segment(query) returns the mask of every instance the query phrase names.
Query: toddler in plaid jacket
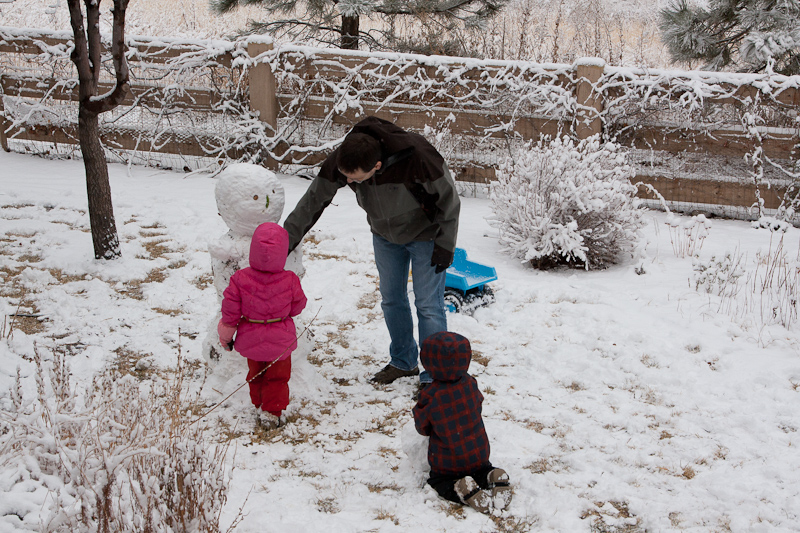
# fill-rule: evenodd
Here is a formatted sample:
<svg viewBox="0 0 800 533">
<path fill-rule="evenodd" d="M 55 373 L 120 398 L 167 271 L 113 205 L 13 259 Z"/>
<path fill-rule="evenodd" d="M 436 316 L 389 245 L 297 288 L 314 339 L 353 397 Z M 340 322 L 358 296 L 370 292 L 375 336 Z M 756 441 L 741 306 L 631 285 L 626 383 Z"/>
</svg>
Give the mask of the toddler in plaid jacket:
<svg viewBox="0 0 800 533">
<path fill-rule="evenodd" d="M 413 411 L 417 432 L 429 437 L 428 458 L 431 470 L 428 482 L 444 499 L 465 504 L 483 513 L 489 513 L 494 509 L 504 509 L 510 501 L 512 493 L 507 473 L 503 469 L 493 467 L 489 460 L 490 447 L 481 415 L 483 397 L 474 378 L 467 373 L 471 357 L 470 342 L 461 335 L 450 332 L 438 332 L 424 340 L 420 350 L 420 360 L 434 381 L 423 387 Z"/>
</svg>

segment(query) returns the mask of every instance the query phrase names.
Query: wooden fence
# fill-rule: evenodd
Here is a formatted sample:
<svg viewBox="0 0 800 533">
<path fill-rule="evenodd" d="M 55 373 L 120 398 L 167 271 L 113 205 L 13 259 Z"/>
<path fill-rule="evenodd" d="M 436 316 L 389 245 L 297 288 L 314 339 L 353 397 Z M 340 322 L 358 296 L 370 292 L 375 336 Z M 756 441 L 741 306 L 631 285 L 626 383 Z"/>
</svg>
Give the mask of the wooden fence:
<svg viewBox="0 0 800 533">
<path fill-rule="evenodd" d="M 178 90 L 170 90 L 163 84 L 154 83 L 152 79 L 137 79 L 137 70 L 142 62 L 146 61 L 149 68 L 165 67 L 185 55 L 204 52 L 203 47 L 191 44 L 164 44 L 163 38 L 151 43 L 149 39 L 129 38 L 129 47 L 135 49 L 135 53 L 127 55 L 131 74 L 130 90 L 120 107 L 138 106 L 153 109 L 166 108 L 193 113 L 219 113 L 221 103 L 225 97 L 218 89 L 210 86 L 182 87 Z M 66 75 L 54 76 L 45 69 L 7 68 L 0 72 L 0 94 L 35 101 L 78 102 L 78 77 L 69 67 Z M 101 129 L 104 146 L 120 150 L 133 150 L 204 157 L 221 155 L 208 147 L 217 144 L 213 138 L 172 132 L 160 136 L 156 142 L 142 143 L 141 131 L 129 127 L 107 128 Z M 68 50 L 72 48 L 72 38 L 62 32 L 49 32 L 22 30 L 16 33 L 5 27 L 5 32 L 0 33 L 0 54 L 15 57 L 25 66 L 25 59 L 47 57 L 49 49 Z M 77 123 L 71 124 L 11 123 L 4 112 L 2 98 L 0 98 L 0 142 L 4 150 L 9 151 L 8 139 L 53 143 L 78 144 Z M 260 86 L 250 88 L 250 106 L 272 121 L 276 110 L 270 108 L 271 102 L 262 87 L 269 91 L 269 85 L 265 80 L 272 77 L 268 65 L 260 65 L 252 70 L 252 81 Z M 234 58 L 229 49 L 213 57 L 214 67 L 231 69 Z M 248 42 L 248 52 L 254 56 L 272 47 L 270 43 Z M 101 79 L 98 90 L 100 94 L 113 88 L 113 78 L 107 73 L 108 79 Z M 231 158 L 241 157 L 243 153 L 234 149 L 221 154 Z M 9 64 L 16 64 L 13 58 Z"/>
<path fill-rule="evenodd" d="M 792 162 L 797 160 L 798 126 L 777 118 L 772 125 L 769 117 L 792 115 L 800 106 L 800 82 L 791 79 L 766 97 L 765 81 L 757 76 L 734 83 L 723 80 L 715 85 L 724 89 L 703 99 L 702 106 L 755 104 L 763 119 L 756 136 L 734 122 L 701 127 L 649 120 L 633 124 L 624 111 L 615 114 L 624 118 L 610 120 L 612 108 L 625 97 L 625 83 L 635 82 L 647 88 L 650 79 L 659 78 L 662 92 L 668 92 L 667 108 L 686 96 L 687 89 L 671 90 L 663 75 L 612 68 L 596 60 L 579 61 L 573 66 L 544 64 L 530 83 L 548 83 L 563 90 L 574 105 L 572 111 L 551 116 L 521 113 L 512 117 L 499 110 L 482 108 L 481 103 L 460 99 L 456 107 L 447 98 L 436 102 L 437 95 L 419 92 L 386 102 L 377 97 L 332 113 L 338 95 L 328 89 L 370 60 L 374 62 L 377 55 L 348 51 L 317 50 L 273 59 L 272 65 L 288 69 L 299 78 L 322 80 L 302 102 L 302 119 L 311 122 L 329 120 L 345 128 L 370 113 L 417 131 L 446 121 L 452 135 L 508 137 L 529 140 L 566 133 L 579 140 L 601 132 L 632 148 L 653 151 L 657 160 L 689 153 L 740 160 L 753 153 L 755 145 L 768 159 Z M 137 81 L 135 73 L 140 56 L 147 58 L 148 65 L 168 63 L 199 50 L 192 44 L 167 46 L 141 38 L 133 38 L 135 53 L 128 55 L 132 74 L 131 91 L 124 105 L 156 107 L 166 105 L 192 113 L 221 113 L 220 103 L 231 95 L 222 95 L 218 87 L 185 87 L 165 99 L 150 80 Z M 664 175 L 641 171 L 636 180 L 654 186 L 668 201 L 748 207 L 756 198 L 756 180 L 716 181 L 706 176 L 693 177 Z M 268 62 L 254 62 L 240 78 L 245 87 L 237 97 L 274 132 L 298 102 L 290 87 L 280 87 L 281 71 L 273 71 Z M 161 152 L 191 156 L 240 158 L 247 149 L 226 145 L 220 150 L 219 135 L 185 137 L 178 132 L 163 133 L 156 142 L 142 143 L 141 131 L 104 128 L 104 144 L 118 149 Z M 77 83 L 74 76 L 63 78 L 6 68 L 0 73 L 0 90 L 3 96 L 41 101 L 45 98 L 67 102 L 77 101 Z M 0 96 L 0 143 L 9 151 L 9 140 L 77 143 L 76 125 L 11 123 L 3 111 Z M 14 32 L 7 28 L 0 35 L 0 55 L 40 57 L 49 49 L 70 49 L 70 35 L 42 32 L 33 36 L 30 30 Z M 467 96 L 474 87 L 491 82 L 496 72 L 508 71 L 510 62 L 474 62 L 461 70 L 462 82 L 453 89 Z M 323 150 L 308 150 L 292 141 L 274 145 L 269 164 L 318 163 L 327 153 Z M 494 179 L 495 165 L 461 160 L 455 164 L 457 180 L 485 183 Z M 787 184 L 769 187 L 759 187 L 767 208 L 779 207 Z M 235 69 L 243 50 L 233 48 L 214 57 L 215 68 Z M 245 52 L 249 59 L 267 56 L 272 44 L 254 40 L 246 44 Z M 436 79 L 438 68 L 421 56 L 414 68 L 430 79 Z M 511 124 L 510 128 L 491 130 L 498 122 Z M 404 75 L 413 77 L 415 73 L 406 68 Z M 389 60 L 385 69 L 394 68 Z"/>
</svg>

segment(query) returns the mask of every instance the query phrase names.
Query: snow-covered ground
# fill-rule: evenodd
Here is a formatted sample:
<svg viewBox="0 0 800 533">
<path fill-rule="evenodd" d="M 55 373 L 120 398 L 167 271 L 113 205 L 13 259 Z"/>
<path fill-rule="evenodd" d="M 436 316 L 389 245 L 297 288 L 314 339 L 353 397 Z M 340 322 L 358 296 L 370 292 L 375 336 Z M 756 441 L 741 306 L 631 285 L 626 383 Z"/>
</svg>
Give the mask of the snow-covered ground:
<svg viewBox="0 0 800 533">
<path fill-rule="evenodd" d="M 737 296 L 724 299 L 695 290 L 694 260 L 675 255 L 664 213 L 649 212 L 642 258 L 604 271 L 536 271 L 499 252 L 496 231 L 485 221 L 490 212 L 488 199 L 463 198 L 459 243 L 473 260 L 495 266 L 500 279 L 494 284 L 497 302 L 472 316 L 449 315 L 449 328 L 470 338 L 476 355 L 470 368 L 484 394 L 484 417 L 492 447 L 491 461 L 509 471 L 516 496 L 502 516 L 488 517 L 441 500 L 424 482 L 424 450 L 412 427 L 414 380 L 402 379 L 389 386 L 373 386 L 367 379 L 387 362 L 388 335 L 382 321 L 369 230 L 350 190 L 342 190 L 306 240 L 304 288 L 310 303 L 298 322 L 311 325 L 315 350 L 296 369 L 288 424 L 271 434 L 256 431 L 245 387 L 208 416 L 220 418 L 236 439 L 228 457 L 233 467 L 223 527 L 244 509 L 238 532 L 464 531 L 800 531 L 800 360 L 797 327 L 784 328 L 756 309 L 761 299 L 747 295 L 746 272 L 755 272 L 756 258 L 770 249 L 770 233 L 743 222 L 715 220 L 698 256 L 705 265 L 729 252 L 742 255 L 743 274 Z M 0 308 L 5 316 L 16 313 L 20 286 L 44 328 L 27 336 L 19 327 L 0 340 L 0 401 L 5 402 L 19 366 L 26 395 L 35 395 L 33 347 L 68 346 L 74 383 L 84 386 L 93 374 L 125 357 L 145 359 L 154 371 L 175 365 L 179 346 L 184 358 L 201 362 L 200 347 L 219 305 L 211 280 L 209 244 L 228 230 L 215 208 L 213 178 L 112 164 L 111 183 L 123 257 L 110 263 L 93 260 L 82 163 L 0 153 Z M 38 528 L 50 502 L 41 482 L 10 471 L 0 457 L 0 531 Z M 216 369 L 202 392 L 209 408 L 235 390 L 245 374 L 242 369 Z M 282 175 L 288 213 L 308 185 L 305 179 Z M 791 266 L 796 261 L 800 231 L 790 227 L 782 242 Z"/>
</svg>

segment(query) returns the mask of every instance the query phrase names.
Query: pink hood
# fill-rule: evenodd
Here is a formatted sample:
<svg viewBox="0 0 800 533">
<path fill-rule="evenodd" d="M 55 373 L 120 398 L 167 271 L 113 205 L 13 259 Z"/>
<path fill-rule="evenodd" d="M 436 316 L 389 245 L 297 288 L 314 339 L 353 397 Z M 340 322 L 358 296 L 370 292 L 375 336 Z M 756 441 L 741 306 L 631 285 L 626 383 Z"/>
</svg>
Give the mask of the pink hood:
<svg viewBox="0 0 800 533">
<path fill-rule="evenodd" d="M 265 272 L 279 272 L 283 270 L 287 259 L 289 243 L 289 239 L 287 231 L 281 226 L 276 223 L 269 222 L 261 224 L 257 227 L 252 237 L 249 256 L 249 263 L 251 267 L 257 270 Z"/>
</svg>

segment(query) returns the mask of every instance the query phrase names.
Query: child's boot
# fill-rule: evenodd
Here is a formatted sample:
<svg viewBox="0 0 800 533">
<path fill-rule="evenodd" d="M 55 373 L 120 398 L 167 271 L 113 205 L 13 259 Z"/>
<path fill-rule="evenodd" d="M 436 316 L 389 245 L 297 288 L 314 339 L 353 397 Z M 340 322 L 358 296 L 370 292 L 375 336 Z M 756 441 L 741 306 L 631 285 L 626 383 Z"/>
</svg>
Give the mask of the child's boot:
<svg viewBox="0 0 800 533">
<path fill-rule="evenodd" d="M 454 488 L 456 493 L 463 503 L 480 512 L 488 515 L 492 509 L 492 499 L 490 493 L 481 489 L 472 477 L 468 476 L 455 481 Z"/>
<path fill-rule="evenodd" d="M 280 427 L 281 423 L 280 417 L 273 414 L 267 411 L 259 410 L 258 417 L 258 423 L 263 429 L 267 430 L 271 430 Z"/>
<path fill-rule="evenodd" d="M 489 489 L 491 493 L 494 508 L 499 509 L 505 509 L 511 501 L 513 493 L 509 481 L 509 476 L 502 468 L 495 468 L 487 474 L 487 481 Z"/>
</svg>

